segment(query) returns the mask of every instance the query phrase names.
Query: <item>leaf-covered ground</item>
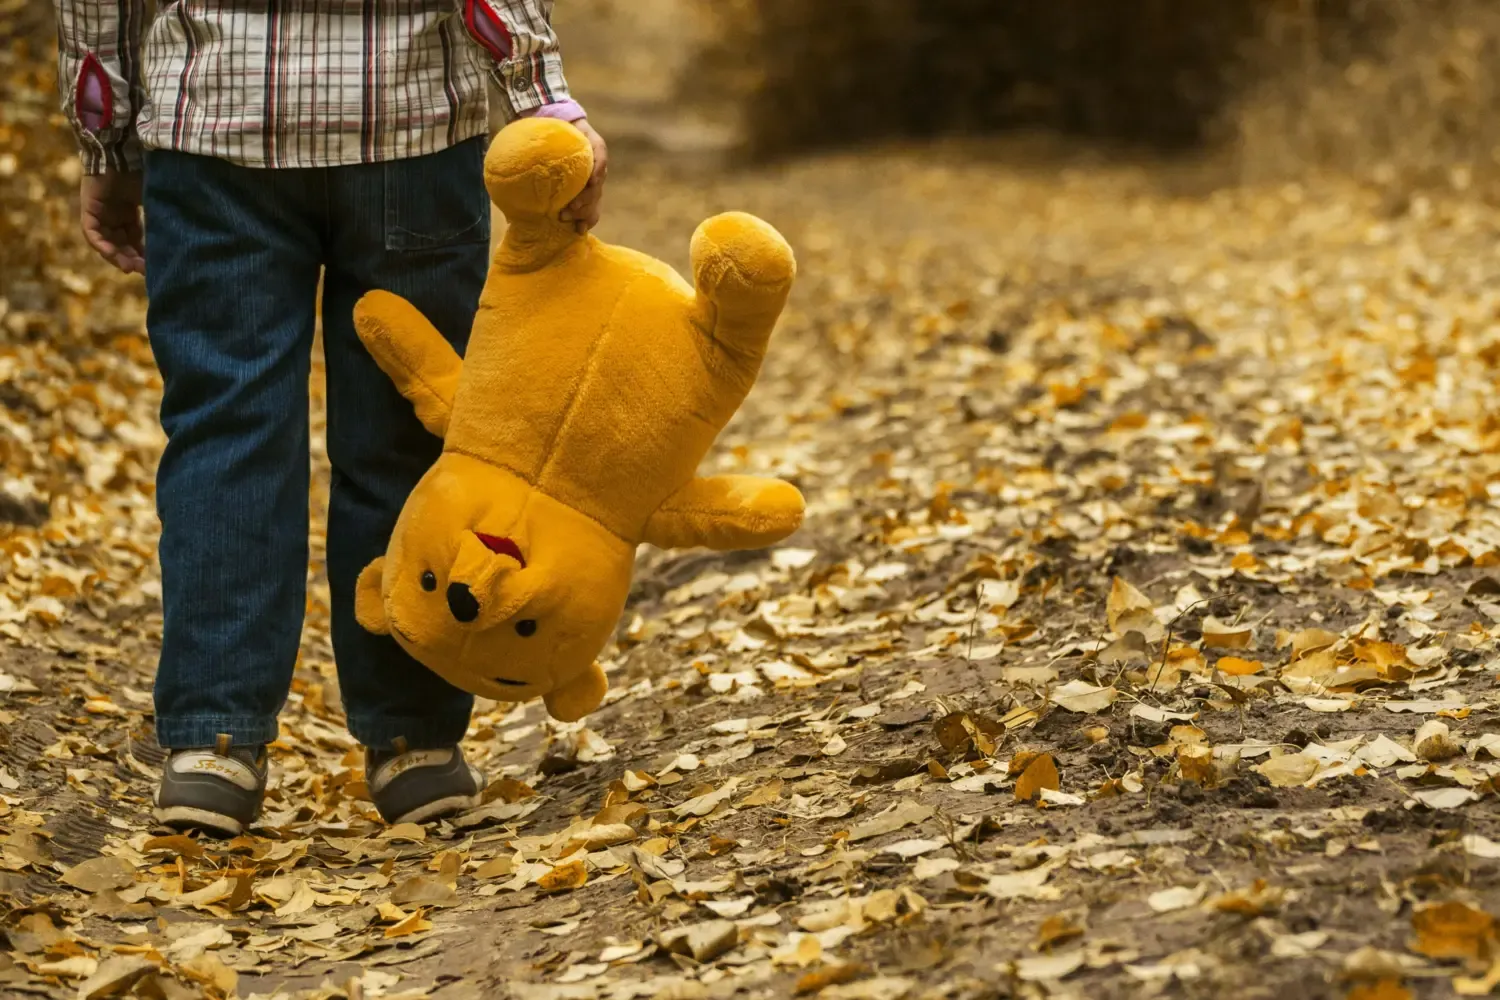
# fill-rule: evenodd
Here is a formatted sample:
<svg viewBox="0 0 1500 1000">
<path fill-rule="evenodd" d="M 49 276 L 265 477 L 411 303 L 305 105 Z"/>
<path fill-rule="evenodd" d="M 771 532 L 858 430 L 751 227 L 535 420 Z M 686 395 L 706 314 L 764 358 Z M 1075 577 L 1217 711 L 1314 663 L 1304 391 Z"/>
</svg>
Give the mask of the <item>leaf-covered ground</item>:
<svg viewBox="0 0 1500 1000">
<path fill-rule="evenodd" d="M 0 996 L 719 998 L 1443 997 L 1500 994 L 1500 515 L 1500 428 L 1492 402 L 1500 369 L 1500 212 L 1479 200 L 1394 199 L 1333 178 L 1279 190 L 1164 185 L 1176 171 L 964 148 L 871 151 L 744 173 L 679 162 L 621 143 L 601 234 L 683 264 L 691 228 L 711 211 L 746 208 L 777 224 L 797 248 L 802 276 L 759 387 L 711 462 L 794 478 L 810 499 L 807 528 L 780 550 L 731 556 L 648 553 L 610 659 L 611 700 L 582 726 L 553 725 L 536 706 L 482 705 L 467 745 L 495 779 L 479 812 L 425 828 L 383 828 L 363 794 L 359 753 L 342 727 L 317 546 L 303 657 L 275 746 L 267 814 L 251 835 L 227 843 L 161 835 L 147 809 L 160 754 L 151 737 L 149 684 L 160 627 L 151 478 L 161 440 L 140 285 L 108 274 L 72 235 L 76 168 L 55 115 L 50 63 L 17 47 L 0 65 L 0 635 Z"/>
</svg>

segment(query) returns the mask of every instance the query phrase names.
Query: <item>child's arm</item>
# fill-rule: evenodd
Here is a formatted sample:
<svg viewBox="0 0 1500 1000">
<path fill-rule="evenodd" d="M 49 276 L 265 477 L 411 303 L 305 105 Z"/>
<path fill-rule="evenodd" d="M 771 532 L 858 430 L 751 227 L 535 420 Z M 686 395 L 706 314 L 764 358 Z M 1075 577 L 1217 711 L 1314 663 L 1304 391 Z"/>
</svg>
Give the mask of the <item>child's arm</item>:
<svg viewBox="0 0 1500 1000">
<path fill-rule="evenodd" d="M 139 65 L 139 46 L 145 13 L 145 0 L 54 0 L 58 29 L 59 55 L 59 84 L 64 112 L 73 128 L 85 171 L 80 187 L 80 211 L 83 231 L 88 244 L 102 257 L 126 273 L 144 273 L 141 197 L 142 158 L 135 120 L 143 104 Z"/>
<path fill-rule="evenodd" d="M 138 58 L 145 0 L 54 0 L 58 26 L 59 56 L 59 83 L 65 113 L 77 137 L 86 176 L 141 171 L 141 156 L 135 120 L 142 103 Z"/>
<path fill-rule="evenodd" d="M 564 73 L 558 39 L 551 25 L 553 0 L 456 0 L 467 31 L 494 62 L 493 75 L 499 97 L 498 112 L 506 125 L 522 116 L 551 117 L 572 123 L 589 138 L 593 150 L 595 167 L 588 185 L 562 213 L 562 220 L 573 224 L 581 232 L 587 232 L 599 221 L 599 204 L 608 166 L 607 145 L 589 123 L 584 110 L 571 96 Z"/>
<path fill-rule="evenodd" d="M 585 117 L 585 111 L 571 97 L 563 69 L 558 39 L 551 26 L 553 0 L 457 0 L 466 30 L 495 63 L 493 72 L 500 100 L 499 111 L 506 124 L 524 115 L 538 114 L 571 122 Z"/>
</svg>

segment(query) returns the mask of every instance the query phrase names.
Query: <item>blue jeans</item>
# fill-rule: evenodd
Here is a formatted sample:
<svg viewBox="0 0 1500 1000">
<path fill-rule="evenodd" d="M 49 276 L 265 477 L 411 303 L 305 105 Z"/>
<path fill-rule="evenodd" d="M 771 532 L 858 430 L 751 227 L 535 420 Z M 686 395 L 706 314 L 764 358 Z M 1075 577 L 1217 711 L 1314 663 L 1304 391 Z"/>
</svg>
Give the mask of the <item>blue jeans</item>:
<svg viewBox="0 0 1500 1000">
<path fill-rule="evenodd" d="M 237 745 L 273 741 L 299 650 L 306 600 L 309 506 L 309 382 L 320 271 L 328 408 L 327 448 L 332 467 L 327 554 L 334 652 L 350 731 L 362 744 L 386 749 L 399 736 L 416 749 L 453 745 L 466 731 L 473 700 L 410 658 L 389 638 L 366 633 L 353 619 L 354 591 L 358 571 L 385 551 L 399 508 L 441 449 L 358 340 L 351 320 L 355 301 L 369 289 L 385 289 L 411 300 L 460 351 L 464 349 L 487 268 L 490 208 L 482 181 L 483 139 L 475 139 L 435 154 L 384 163 L 319 169 L 257 169 L 170 151 L 148 152 L 145 181 L 147 328 L 164 386 L 161 417 L 168 441 L 157 476 L 164 631 L 155 691 L 157 739 L 169 748 L 206 746 L 226 732 Z"/>
</svg>

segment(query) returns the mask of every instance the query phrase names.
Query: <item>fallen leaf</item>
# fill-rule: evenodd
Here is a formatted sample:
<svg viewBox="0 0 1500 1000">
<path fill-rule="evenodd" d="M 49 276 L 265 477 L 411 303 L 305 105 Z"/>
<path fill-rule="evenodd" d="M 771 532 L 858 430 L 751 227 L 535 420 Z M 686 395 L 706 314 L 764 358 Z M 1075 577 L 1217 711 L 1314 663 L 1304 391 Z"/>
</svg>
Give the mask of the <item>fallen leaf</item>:
<svg viewBox="0 0 1500 1000">
<path fill-rule="evenodd" d="M 801 996 L 822 991 L 831 986 L 848 983 L 868 974 L 868 967 L 859 963 L 842 963 L 829 966 L 817 971 L 805 974 L 798 979 L 794 987 L 795 995 Z"/>
<path fill-rule="evenodd" d="M 212 989 L 222 996 L 228 996 L 234 993 L 238 980 L 238 973 L 229 967 L 216 955 L 206 953 L 189 960 L 179 963 L 177 968 L 185 977 Z"/>
<path fill-rule="evenodd" d="M 37 964 L 37 972 L 43 975 L 63 978 L 88 980 L 96 974 L 99 964 L 98 960 L 90 956 L 77 955 L 57 960 Z"/>
<path fill-rule="evenodd" d="M 1086 961 L 1086 954 L 1081 948 L 1073 951 L 1056 955 L 1047 955 L 1022 958 L 1013 963 L 1013 970 L 1016 977 L 1024 982 L 1045 982 L 1061 980 L 1082 968 Z"/>
<path fill-rule="evenodd" d="M 1039 928 L 1035 948 L 1040 951 L 1051 951 L 1056 945 L 1082 936 L 1086 932 L 1082 926 L 1064 914 L 1055 914 L 1043 920 Z"/>
<path fill-rule="evenodd" d="M 1215 664 L 1215 669 L 1224 674 L 1231 676 L 1250 676 L 1260 673 L 1264 668 L 1264 664 L 1258 661 L 1231 656 L 1222 656 Z"/>
<path fill-rule="evenodd" d="M 399 906 L 442 906 L 451 905 L 457 902 L 457 894 L 453 887 L 441 881 L 425 876 L 417 876 L 404 881 L 392 891 L 391 902 Z"/>
<path fill-rule="evenodd" d="M 513 858 L 506 856 L 501 856 L 484 863 L 474 873 L 474 877 L 478 879 L 488 879 L 511 875 L 516 870 Z"/>
<path fill-rule="evenodd" d="M 674 808 L 674 815 L 680 818 L 708 816 L 727 802 L 743 779 L 737 775 L 716 790 L 691 798 Z"/>
<path fill-rule="evenodd" d="M 1399 979 L 1386 978 L 1367 983 L 1356 983 L 1346 995 L 1346 1000 L 1413 1000 L 1413 994 L 1402 983 Z"/>
<path fill-rule="evenodd" d="M 204 852 L 203 845 L 191 837 L 179 834 L 175 835 L 150 838 L 145 843 L 142 849 L 147 853 L 159 852 L 172 854 L 191 859 L 197 859 L 202 857 Z"/>
<path fill-rule="evenodd" d="M 1248 625 L 1223 622 L 1211 615 L 1205 617 L 1201 627 L 1204 646 L 1208 648 L 1241 649 L 1250 647 L 1253 643 L 1253 628 Z"/>
<path fill-rule="evenodd" d="M 1118 697 L 1118 691 L 1113 687 L 1099 687 L 1080 680 L 1074 680 L 1053 690 L 1048 700 L 1071 712 L 1085 714 L 1094 714 L 1107 710 Z"/>
<path fill-rule="evenodd" d="M 1472 834 L 1464 837 L 1462 843 L 1465 850 L 1470 856 L 1486 859 L 1500 859 L 1500 843 L 1477 834 Z"/>
<path fill-rule="evenodd" d="M 135 883 L 135 867 L 120 857 L 103 856 L 83 862 L 71 868 L 59 879 L 61 883 L 88 893 L 95 893 L 110 889 L 123 889 Z"/>
<path fill-rule="evenodd" d="M 1317 759 L 1305 753 L 1295 753 L 1271 757 L 1251 768 L 1267 779 L 1274 787 L 1290 787 L 1302 785 L 1309 781 L 1318 770 L 1319 764 Z"/>
<path fill-rule="evenodd" d="M 394 938 L 408 936 L 432 930 L 432 923 L 426 919 L 424 911 L 418 909 L 399 922 L 385 929 L 384 938 Z"/>
<path fill-rule="evenodd" d="M 1206 895 L 1206 886 L 1200 884 L 1194 887 L 1178 886 L 1151 893 L 1147 898 L 1147 902 L 1153 911 L 1160 913 L 1166 913 L 1197 906 Z"/>
<path fill-rule="evenodd" d="M 1463 748 L 1452 736 L 1448 725 L 1435 719 L 1428 721 L 1418 728 L 1413 741 L 1413 749 L 1417 757 L 1432 762 L 1441 762 L 1463 754 Z"/>
<path fill-rule="evenodd" d="M 1155 617 L 1155 605 L 1146 595 L 1122 578 L 1117 576 L 1113 580 L 1106 604 L 1106 615 L 1110 629 L 1118 634 L 1132 630 L 1145 632 L 1152 624 L 1160 627 Z M 1147 635 L 1147 640 L 1152 640 L 1152 635 Z"/>
<path fill-rule="evenodd" d="M 848 839 L 851 843 L 886 835 L 897 831 L 907 826 L 923 822 L 933 814 L 933 809 L 913 800 L 908 799 L 902 801 L 885 812 L 852 828 Z"/>
<path fill-rule="evenodd" d="M 775 778 L 763 785 L 747 796 L 738 804 L 737 808 L 751 808 L 755 807 L 773 805 L 780 800 L 784 783 L 781 778 Z"/>
<path fill-rule="evenodd" d="M 1060 777 L 1054 760 L 1050 754 L 1042 753 L 1029 762 L 1017 781 L 1014 791 L 1014 797 L 1017 802 L 1031 801 L 1039 796 L 1044 789 L 1055 790 L 1060 789 Z"/>
<path fill-rule="evenodd" d="M 79 987 L 78 1000 L 96 1000 L 125 995 L 144 975 L 159 968 L 155 963 L 137 956 L 116 955 L 106 959 L 99 964 L 95 972 Z"/>
<path fill-rule="evenodd" d="M 395 840 L 401 840 L 419 843 L 425 840 L 428 831 L 422 826 L 415 823 L 402 823 L 393 825 L 382 831 L 379 835 L 380 839 Z"/>
<path fill-rule="evenodd" d="M 1045 885 L 1054 870 L 1054 866 L 1043 866 L 1029 870 L 992 876 L 985 884 L 984 891 L 991 897 L 1000 900 L 1031 898 L 1053 898 L 1061 894 Z"/>
<path fill-rule="evenodd" d="M 1479 799 L 1478 794 L 1466 788 L 1458 787 L 1419 789 L 1411 793 L 1412 797 L 1427 808 L 1438 810 L 1449 810 L 1459 808 Z"/>
<path fill-rule="evenodd" d="M 1475 977 L 1459 976 L 1454 978 L 1452 982 L 1455 993 L 1460 996 L 1492 996 L 1500 985 L 1500 956 L 1496 956 L 1488 970 L 1483 976 Z"/>
<path fill-rule="evenodd" d="M 553 868 L 537 880 L 538 888 L 545 893 L 554 893 L 575 890 L 585 885 L 588 881 L 586 864 L 581 860 L 576 860 Z"/>
<path fill-rule="evenodd" d="M 1277 909 L 1285 897 L 1285 890 L 1269 885 L 1264 879 L 1258 879 L 1248 888 L 1226 893 L 1209 900 L 1206 906 L 1220 912 L 1238 914 L 1244 916 L 1258 916 Z"/>
<path fill-rule="evenodd" d="M 726 920 L 717 920 L 677 927 L 660 932 L 657 936 L 657 942 L 665 951 L 688 956 L 699 962 L 709 962 L 735 947 L 739 937 L 739 929 L 733 922 Z"/>
<path fill-rule="evenodd" d="M 1440 960 L 1449 959 L 1473 960 L 1488 954 L 1495 945 L 1495 919 L 1488 913 L 1455 900 L 1420 907 L 1413 912 L 1412 923 L 1415 937 L 1410 946 L 1412 950 L 1431 958 Z"/>
</svg>

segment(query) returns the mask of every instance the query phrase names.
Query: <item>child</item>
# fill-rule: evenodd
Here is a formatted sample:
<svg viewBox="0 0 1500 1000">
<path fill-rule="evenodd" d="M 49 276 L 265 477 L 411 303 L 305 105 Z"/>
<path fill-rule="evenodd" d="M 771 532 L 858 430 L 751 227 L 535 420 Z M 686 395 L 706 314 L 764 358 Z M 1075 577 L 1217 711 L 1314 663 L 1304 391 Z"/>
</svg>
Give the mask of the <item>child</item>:
<svg viewBox="0 0 1500 1000">
<path fill-rule="evenodd" d="M 169 754 L 155 802 L 160 822 L 233 836 L 258 816 L 266 780 L 265 744 L 274 739 L 300 643 L 308 552 L 309 440 L 307 391 L 320 271 L 322 275 L 331 485 L 327 561 L 332 603 L 332 635 L 350 731 L 366 748 L 367 784 L 387 822 L 420 822 L 477 804 L 485 781 L 460 751 L 473 700 L 406 656 L 391 639 L 362 631 L 352 615 L 356 574 L 384 550 L 404 499 L 441 450 L 355 337 L 351 310 L 362 293 L 379 287 L 409 299 L 462 352 L 487 269 L 490 208 L 482 180 L 487 76 L 499 86 L 502 118 L 541 114 L 572 122 L 592 140 L 597 167 L 588 187 L 562 215 L 584 231 L 596 224 L 607 161 L 605 146 L 567 90 L 548 0 L 273 0 L 252 4 L 171 2 L 145 27 L 145 0 L 57 0 L 61 90 L 83 154 L 82 222 L 88 244 L 120 270 L 145 274 L 150 342 L 164 381 L 162 420 L 168 440 L 158 474 L 164 633 L 155 689 L 156 735 Z"/>
</svg>

